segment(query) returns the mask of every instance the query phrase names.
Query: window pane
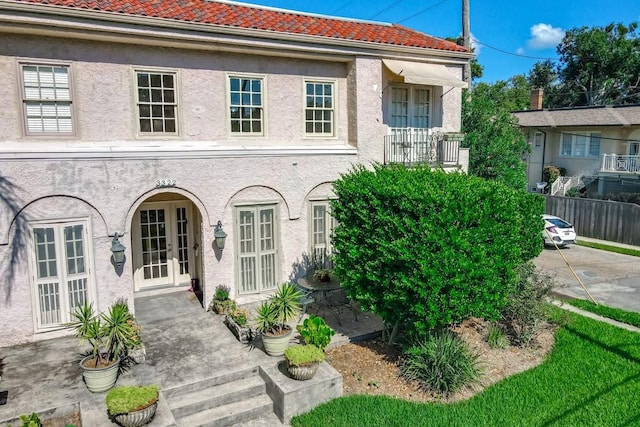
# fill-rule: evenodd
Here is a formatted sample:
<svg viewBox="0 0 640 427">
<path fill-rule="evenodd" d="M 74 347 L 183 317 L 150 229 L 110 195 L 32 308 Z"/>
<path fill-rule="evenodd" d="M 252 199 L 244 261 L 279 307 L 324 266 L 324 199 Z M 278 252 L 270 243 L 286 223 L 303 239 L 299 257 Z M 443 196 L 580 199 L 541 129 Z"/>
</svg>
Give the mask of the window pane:
<svg viewBox="0 0 640 427">
<path fill-rule="evenodd" d="M 140 123 L 140 132 L 157 133 L 177 133 L 177 124 L 176 120 L 177 114 L 175 86 L 175 75 L 170 73 L 149 73 L 139 72 L 137 80 L 138 86 L 138 103 Z M 152 116 L 155 120 L 145 120 Z"/>
<path fill-rule="evenodd" d="M 73 132 L 73 127 L 71 117 L 71 100 L 70 85 L 68 73 L 68 67 L 60 66 L 22 65 L 22 73 L 25 113 L 28 133 L 60 133 L 69 134 Z"/>
</svg>

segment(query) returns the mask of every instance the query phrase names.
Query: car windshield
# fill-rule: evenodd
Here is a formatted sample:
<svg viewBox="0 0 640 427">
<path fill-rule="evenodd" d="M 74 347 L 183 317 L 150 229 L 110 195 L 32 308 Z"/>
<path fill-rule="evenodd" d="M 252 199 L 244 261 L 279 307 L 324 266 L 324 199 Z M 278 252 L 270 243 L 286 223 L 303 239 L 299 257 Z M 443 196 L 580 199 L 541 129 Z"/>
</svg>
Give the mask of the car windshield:
<svg viewBox="0 0 640 427">
<path fill-rule="evenodd" d="M 560 228 L 568 228 L 572 227 L 572 225 L 565 221 L 561 219 L 557 218 L 548 218 L 545 220 Z"/>
</svg>

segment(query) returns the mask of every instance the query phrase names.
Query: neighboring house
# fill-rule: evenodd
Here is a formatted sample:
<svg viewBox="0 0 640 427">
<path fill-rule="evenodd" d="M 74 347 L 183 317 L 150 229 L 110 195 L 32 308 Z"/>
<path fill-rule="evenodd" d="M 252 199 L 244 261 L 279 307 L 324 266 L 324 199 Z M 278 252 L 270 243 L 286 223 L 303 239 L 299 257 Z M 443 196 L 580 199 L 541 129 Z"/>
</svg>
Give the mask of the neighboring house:
<svg viewBox="0 0 640 427">
<path fill-rule="evenodd" d="M 531 191 L 540 191 L 537 184 L 543 181 L 543 168 L 549 164 L 566 169 L 566 175 L 555 182 L 550 189 L 551 194 L 565 194 L 568 189 L 574 187 L 580 188 L 590 184 L 597 189 L 598 194 L 603 195 L 613 192 L 640 192 L 640 105 L 619 106 L 583 107 L 552 109 L 542 109 L 542 91 L 533 91 L 531 110 L 513 112 L 519 123 L 531 148 L 527 163 L 528 182 Z"/>
<path fill-rule="evenodd" d="M 460 131 L 462 70 L 473 55 L 458 45 L 396 25 L 319 16 L 224 1 L 62 0 L 0 0 L 0 72 L 5 82 L 0 89 L 0 249 L 2 278 L 0 292 L 0 347 L 58 336 L 72 309 L 87 300 L 102 310 L 121 296 L 128 300 L 157 289 L 188 289 L 193 283 L 200 286 L 205 308 L 218 284 L 228 285 L 239 303 L 259 300 L 304 267 L 310 253 L 330 253 L 332 183 L 354 165 L 392 162 L 440 164 L 446 168 L 468 170 L 468 152 L 446 135 Z M 223 251 L 215 242 L 215 233 L 227 235 Z M 118 249 L 124 249 L 124 263 L 117 263 Z"/>
</svg>

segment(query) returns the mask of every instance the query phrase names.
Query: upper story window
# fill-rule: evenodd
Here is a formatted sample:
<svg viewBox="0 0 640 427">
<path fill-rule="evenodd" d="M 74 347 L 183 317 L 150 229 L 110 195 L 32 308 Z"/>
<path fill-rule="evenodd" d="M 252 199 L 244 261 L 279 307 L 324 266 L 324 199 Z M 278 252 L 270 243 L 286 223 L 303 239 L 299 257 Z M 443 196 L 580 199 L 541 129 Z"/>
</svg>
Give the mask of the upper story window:
<svg viewBox="0 0 640 427">
<path fill-rule="evenodd" d="M 392 87 L 391 100 L 390 127 L 395 128 L 430 128 L 430 123 L 431 95 L 431 91 L 425 88 L 411 87 Z"/>
<path fill-rule="evenodd" d="M 172 72 L 136 71 L 136 95 L 138 119 L 138 131 L 142 134 L 177 134 L 177 109 L 176 82 L 176 74 Z"/>
<path fill-rule="evenodd" d="M 263 103 L 264 89 L 263 79 L 255 77 L 247 77 L 229 76 L 230 102 L 230 118 L 231 132 L 234 134 L 259 135 L 263 135 L 264 129 L 263 117 L 264 109 Z"/>
<path fill-rule="evenodd" d="M 72 105 L 69 66 L 65 65 L 53 65 L 21 64 L 23 106 L 26 135 L 58 134 L 70 135 L 74 132 L 72 116 Z"/>
<path fill-rule="evenodd" d="M 305 133 L 308 135 L 333 135 L 334 131 L 334 84 L 329 82 L 305 82 Z"/>
<path fill-rule="evenodd" d="M 600 142 L 601 138 L 599 133 L 562 133 L 561 154 L 562 156 L 573 157 L 598 157 L 600 154 Z"/>
</svg>

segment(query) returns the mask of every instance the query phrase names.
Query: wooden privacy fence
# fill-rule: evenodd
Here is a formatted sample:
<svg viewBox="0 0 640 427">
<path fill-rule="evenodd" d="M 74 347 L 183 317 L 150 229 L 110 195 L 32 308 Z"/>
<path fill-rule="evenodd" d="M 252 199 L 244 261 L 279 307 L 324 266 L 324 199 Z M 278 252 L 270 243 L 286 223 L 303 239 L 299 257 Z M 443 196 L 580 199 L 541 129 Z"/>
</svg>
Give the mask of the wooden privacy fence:
<svg viewBox="0 0 640 427">
<path fill-rule="evenodd" d="M 635 204 L 602 200 L 554 196 L 546 195 L 546 213 L 558 216 L 572 223 L 575 227 L 579 240 L 580 236 L 633 245 L 640 246 L 640 206 Z"/>
</svg>

